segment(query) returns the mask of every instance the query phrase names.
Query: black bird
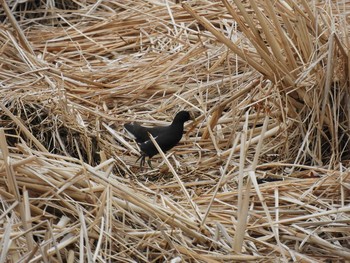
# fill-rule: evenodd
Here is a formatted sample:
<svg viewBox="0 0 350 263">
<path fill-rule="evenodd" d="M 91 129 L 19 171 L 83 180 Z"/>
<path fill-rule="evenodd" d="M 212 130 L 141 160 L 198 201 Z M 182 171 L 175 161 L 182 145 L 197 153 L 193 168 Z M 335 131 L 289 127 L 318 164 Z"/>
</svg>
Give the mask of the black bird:
<svg viewBox="0 0 350 263">
<path fill-rule="evenodd" d="M 181 139 L 183 134 L 184 126 L 185 122 L 191 119 L 191 115 L 187 110 L 178 112 L 173 121 L 169 126 L 165 126 L 149 128 L 133 123 L 129 123 L 124 125 L 125 129 L 138 143 L 141 150 L 141 156 L 137 160 L 141 159 L 140 163 L 140 167 L 143 167 L 146 157 L 149 157 L 148 162 L 149 165 L 152 169 L 150 158 L 159 153 L 149 136 L 150 133 L 153 136 L 163 152 L 166 152 L 175 146 Z"/>
</svg>

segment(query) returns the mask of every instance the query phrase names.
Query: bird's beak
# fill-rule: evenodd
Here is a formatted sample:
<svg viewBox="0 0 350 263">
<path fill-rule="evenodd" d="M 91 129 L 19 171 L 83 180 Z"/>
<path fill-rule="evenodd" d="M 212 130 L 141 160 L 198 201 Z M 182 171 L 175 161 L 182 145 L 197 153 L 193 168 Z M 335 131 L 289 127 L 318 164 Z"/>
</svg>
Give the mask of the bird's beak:
<svg viewBox="0 0 350 263">
<path fill-rule="evenodd" d="M 196 117 L 194 113 L 193 112 L 189 112 L 190 116 L 191 123 L 188 125 L 189 129 L 187 133 L 185 134 L 187 135 L 194 130 L 197 125 L 198 125 L 199 121 L 196 121 Z"/>
<path fill-rule="evenodd" d="M 190 116 L 190 120 L 195 121 L 195 116 L 193 112 L 189 112 Z"/>
</svg>

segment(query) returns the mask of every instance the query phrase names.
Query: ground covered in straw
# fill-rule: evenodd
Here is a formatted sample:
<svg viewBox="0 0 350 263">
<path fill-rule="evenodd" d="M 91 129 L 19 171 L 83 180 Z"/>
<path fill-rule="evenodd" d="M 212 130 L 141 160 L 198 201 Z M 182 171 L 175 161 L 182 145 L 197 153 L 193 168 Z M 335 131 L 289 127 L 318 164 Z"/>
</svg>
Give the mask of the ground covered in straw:
<svg viewBox="0 0 350 263">
<path fill-rule="evenodd" d="M 350 158 L 349 18 L 350 6 L 347 1 L 255 1 L 188 1 L 181 4 L 163 0 L 145 1 L 91 1 L 0 1 L 0 111 L 0 262 L 321 262 L 344 262 L 350 259 L 350 179 L 348 166 Z M 196 120 L 185 125 L 186 133 L 178 146 L 171 151 L 152 158 L 154 169 L 141 169 L 136 161 L 139 156 L 138 145 L 123 132 L 123 123 L 135 121 L 151 126 L 168 124 L 177 112 L 185 109 L 194 113 Z"/>
</svg>

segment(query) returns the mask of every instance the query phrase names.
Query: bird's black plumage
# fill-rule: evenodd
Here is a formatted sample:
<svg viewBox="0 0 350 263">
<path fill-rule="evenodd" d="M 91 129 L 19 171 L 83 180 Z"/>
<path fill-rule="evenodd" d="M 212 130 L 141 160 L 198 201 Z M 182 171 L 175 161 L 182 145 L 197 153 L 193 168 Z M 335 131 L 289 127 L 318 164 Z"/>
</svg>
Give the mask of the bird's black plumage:
<svg viewBox="0 0 350 263">
<path fill-rule="evenodd" d="M 157 154 L 158 154 L 158 150 L 149 137 L 149 133 L 154 137 L 157 143 L 164 153 L 166 152 L 175 146 L 181 139 L 183 134 L 184 126 L 185 122 L 191 119 L 190 112 L 185 111 L 178 112 L 173 121 L 169 126 L 157 127 L 149 128 L 136 124 L 125 124 L 124 126 L 128 133 L 134 135 L 135 139 L 139 144 L 141 151 L 141 164 L 140 162 L 141 167 L 144 165 L 146 156 L 150 158 Z M 148 164 L 151 166 L 149 161 Z"/>
<path fill-rule="evenodd" d="M 150 139 L 149 137 L 149 133 L 154 137 L 158 136 L 160 134 L 168 128 L 168 126 L 152 127 L 145 127 L 140 125 L 136 123 L 128 123 L 123 126 L 130 136 L 137 141 L 136 142 L 140 144 Z"/>
</svg>

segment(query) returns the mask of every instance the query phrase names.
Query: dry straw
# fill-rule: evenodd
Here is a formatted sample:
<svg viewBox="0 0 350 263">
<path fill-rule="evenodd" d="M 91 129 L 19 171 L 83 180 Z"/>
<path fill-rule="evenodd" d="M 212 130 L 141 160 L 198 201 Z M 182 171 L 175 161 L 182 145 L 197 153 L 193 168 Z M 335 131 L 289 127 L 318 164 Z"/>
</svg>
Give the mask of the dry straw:
<svg viewBox="0 0 350 263">
<path fill-rule="evenodd" d="M 188 1 L 180 5 L 169 1 L 1 1 L 0 48 L 0 262 L 305 262 L 344 262 L 350 260 L 349 153 L 349 22 L 347 18 L 350 6 L 346 1 L 255 1 Z M 197 117 L 195 122 L 186 126 L 186 133 L 179 145 L 171 151 L 157 156 L 153 160 L 154 170 L 141 171 L 135 161 L 139 154 L 136 144 L 122 132 L 124 122 L 137 121 L 146 125 L 163 125 L 171 121 L 176 112 L 183 109 L 192 110 Z"/>
</svg>

